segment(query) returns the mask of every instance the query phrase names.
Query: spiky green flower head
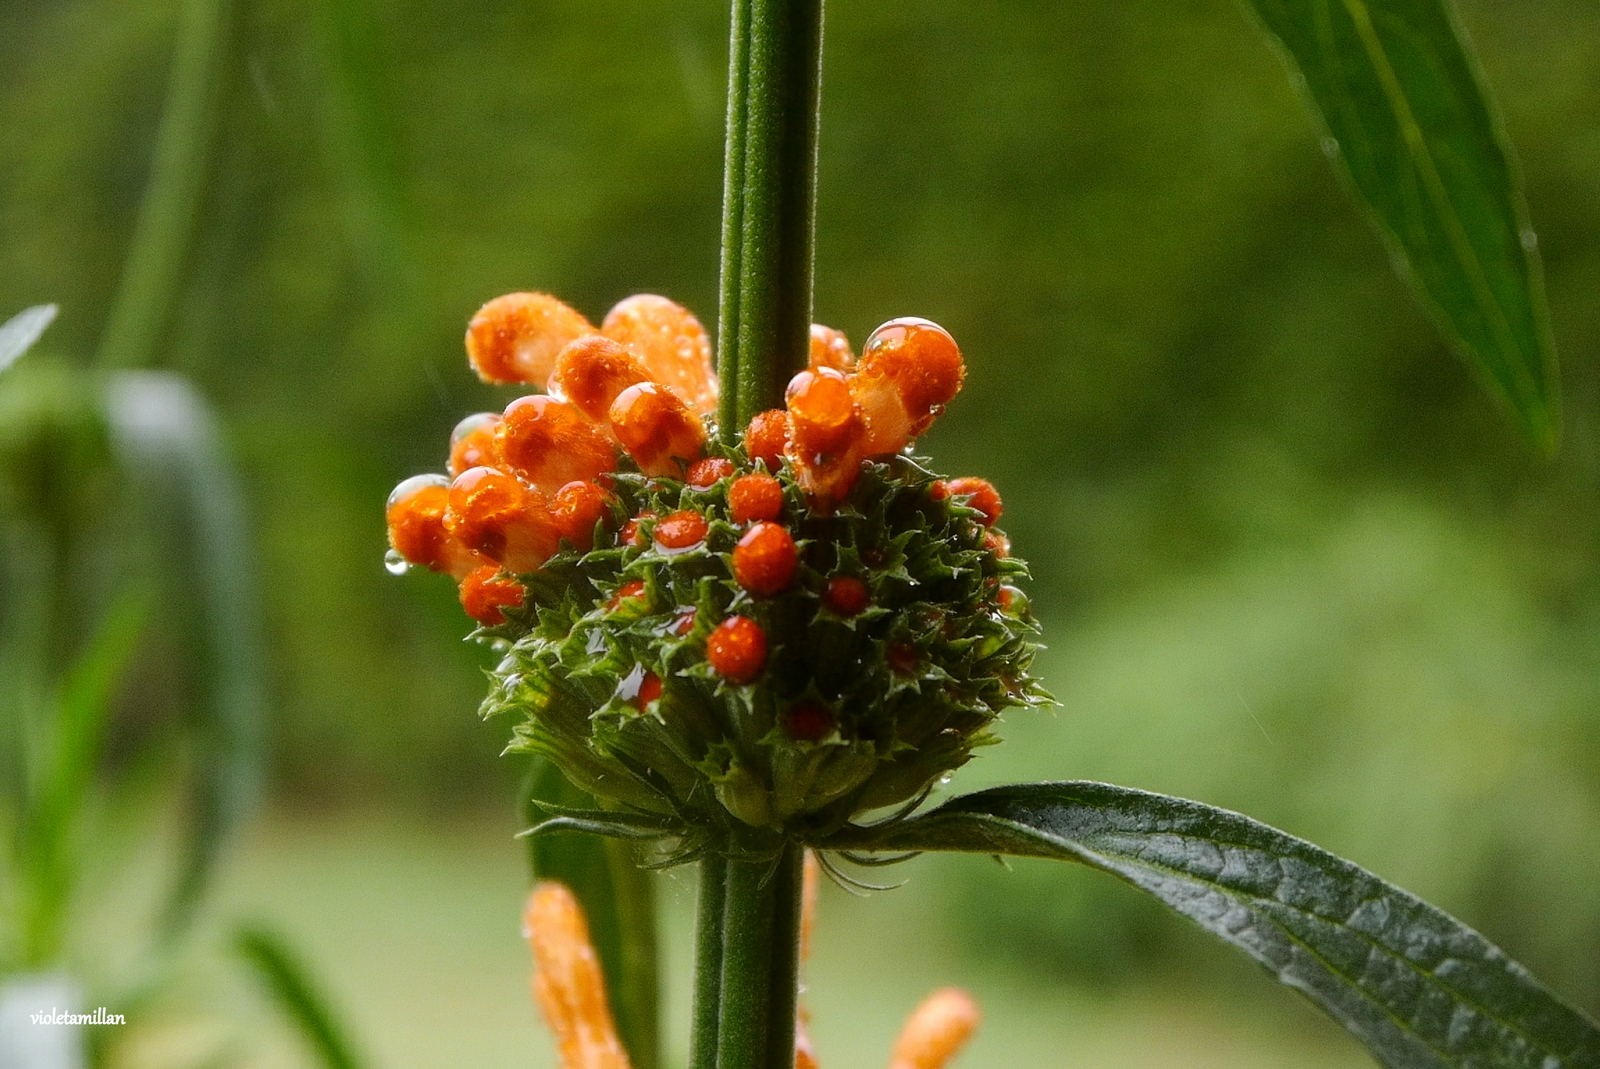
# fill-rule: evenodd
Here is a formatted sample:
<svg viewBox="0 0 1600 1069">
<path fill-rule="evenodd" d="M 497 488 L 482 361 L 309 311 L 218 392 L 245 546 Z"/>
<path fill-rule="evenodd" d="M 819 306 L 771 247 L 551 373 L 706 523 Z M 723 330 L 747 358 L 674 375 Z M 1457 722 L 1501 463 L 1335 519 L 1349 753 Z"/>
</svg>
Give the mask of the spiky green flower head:
<svg viewBox="0 0 1600 1069">
<path fill-rule="evenodd" d="M 793 839 L 820 845 L 854 817 L 915 800 L 994 737 L 989 728 L 1004 709 L 1048 700 L 1030 673 L 1038 629 L 1018 584 L 1027 573 L 996 526 L 1001 499 L 982 479 L 942 480 L 906 453 L 910 442 L 960 389 L 961 359 L 947 333 L 923 320 L 896 320 L 875 332 L 857 362 L 839 333 L 815 328 L 812 367 L 794 378 L 785 409 L 762 413 L 731 442 L 709 421 L 717 394 L 705 334 L 687 312 L 660 298 L 629 298 L 596 330 L 544 295 L 514 295 L 486 305 L 469 332 L 469 353 L 480 370 L 510 365 L 505 352 L 545 351 L 520 378 L 547 382 L 548 394 L 515 400 L 503 415 L 465 420 L 453 443 L 451 475 L 407 480 L 390 499 L 389 518 L 395 556 L 457 576 L 466 609 L 484 625 L 476 634 L 502 651 L 482 713 L 513 720 L 512 750 L 543 754 L 627 825 L 723 850 Z M 639 328 L 639 304 L 647 300 L 652 329 Z M 545 337 L 561 322 L 572 336 Z"/>
</svg>

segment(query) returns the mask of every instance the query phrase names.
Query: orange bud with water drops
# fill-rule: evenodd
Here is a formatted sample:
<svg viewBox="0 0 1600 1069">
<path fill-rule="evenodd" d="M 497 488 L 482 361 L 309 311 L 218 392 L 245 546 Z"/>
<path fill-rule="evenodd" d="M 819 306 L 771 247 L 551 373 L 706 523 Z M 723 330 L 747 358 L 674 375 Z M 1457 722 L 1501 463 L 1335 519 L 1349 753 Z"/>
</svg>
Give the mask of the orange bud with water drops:
<svg viewBox="0 0 1600 1069">
<path fill-rule="evenodd" d="M 814 369 L 826 367 L 848 373 L 854 367 L 856 359 L 845 333 L 820 324 L 812 324 L 810 330 L 809 368 Z"/>
<path fill-rule="evenodd" d="M 592 549 L 596 524 L 605 516 L 607 507 L 607 494 L 593 482 L 575 480 L 563 486 L 551 500 L 551 510 L 558 533 L 580 551 Z"/>
<path fill-rule="evenodd" d="M 453 430 L 450 439 L 450 454 L 447 469 L 452 479 L 471 467 L 481 466 L 497 466 L 500 462 L 494 439 L 494 431 L 501 418 L 497 413 L 484 412 L 468 416 L 459 422 Z"/>
<path fill-rule="evenodd" d="M 710 338 L 696 317 L 686 309 L 665 297 L 642 293 L 625 299 L 612 308 L 603 321 L 601 334 L 630 348 L 648 372 L 650 378 L 671 390 L 697 414 L 708 415 L 716 411 L 718 399 L 718 381 L 714 370 Z"/>
<path fill-rule="evenodd" d="M 731 460 L 720 457 L 705 457 L 690 465 L 686 477 L 686 482 L 696 490 L 708 490 L 721 480 L 734 474 L 735 468 Z"/>
<path fill-rule="evenodd" d="M 742 685 L 754 681 L 760 674 L 765 665 L 767 654 L 767 640 L 765 632 L 753 619 L 735 614 L 722 621 L 707 637 L 707 660 L 715 671 L 732 682 Z"/>
<path fill-rule="evenodd" d="M 705 425 L 674 392 L 654 382 L 644 382 L 628 387 L 616 399 L 609 412 L 611 426 L 619 442 L 647 475 L 680 478 L 686 466 L 698 457 L 706 438 Z"/>
<path fill-rule="evenodd" d="M 592 481 L 616 468 L 615 448 L 605 435 L 573 405 L 547 396 L 528 395 L 511 402 L 495 430 L 495 442 L 504 464 L 519 476 L 547 494 L 552 494 L 573 480 Z"/>
<path fill-rule="evenodd" d="M 985 527 L 993 527 L 1003 513 L 1003 503 L 997 490 L 989 481 L 978 477 L 961 477 L 944 481 L 943 486 L 949 496 L 962 497 L 966 499 L 964 503 L 983 514 Z"/>
<path fill-rule="evenodd" d="M 729 486 L 727 499 L 731 517 L 736 524 L 776 520 L 783 508 L 783 489 L 777 478 L 762 472 L 756 472 L 741 476 Z"/>
<path fill-rule="evenodd" d="M 790 437 L 787 452 L 802 488 L 815 504 L 824 505 L 843 498 L 849 491 L 859 472 L 865 427 L 858 413 L 846 375 L 831 368 L 801 371 L 793 377 L 785 393 L 790 419 Z"/>
<path fill-rule="evenodd" d="M 911 421 L 911 433 L 913 437 L 925 431 L 939 411 L 959 393 L 964 380 L 965 368 L 959 348 L 949 333 L 929 320 L 913 317 L 904 317 L 887 322 L 875 330 L 864 345 L 857 367 L 858 374 L 867 378 L 885 378 L 894 385 Z"/>
<path fill-rule="evenodd" d="M 692 510 L 682 510 L 668 515 L 658 521 L 653 530 L 653 541 L 660 550 L 670 553 L 683 552 L 697 547 L 703 544 L 709 528 L 706 518 L 701 514 Z"/>
<path fill-rule="evenodd" d="M 464 609 L 469 616 L 484 626 L 493 627 L 505 622 L 504 609 L 523 607 L 526 592 L 521 584 L 503 575 L 498 565 L 490 564 L 472 570 L 461 582 L 459 596 Z"/>
<path fill-rule="evenodd" d="M 783 462 L 789 444 L 790 434 L 789 414 L 783 408 L 762 411 L 752 418 L 744 437 L 745 450 L 751 461 L 764 463 L 768 472 L 777 472 Z"/>
<path fill-rule="evenodd" d="M 870 601 L 870 592 L 866 582 L 854 576 L 842 575 L 829 578 L 823 589 L 823 603 L 832 612 L 842 617 L 854 617 L 866 610 Z"/>
<path fill-rule="evenodd" d="M 633 384 L 649 380 L 651 376 L 635 355 L 619 342 L 599 335 L 588 335 L 574 341 L 560 351 L 548 384 L 549 392 L 571 402 L 588 420 L 609 427 L 608 412 L 617 395 Z"/>
<path fill-rule="evenodd" d="M 784 591 L 792 582 L 798 562 L 797 548 L 790 533 L 779 524 L 763 521 L 755 524 L 740 538 L 733 551 L 733 569 L 736 580 L 745 589 L 758 596 L 769 597 Z"/>
<path fill-rule="evenodd" d="M 434 571 L 448 573 L 458 580 L 485 562 L 482 557 L 456 539 L 446 526 L 449 481 L 443 475 L 412 476 L 398 484 L 388 497 L 386 517 L 391 548 L 400 561 L 392 570 L 403 571 L 405 564 L 425 567 Z"/>
<path fill-rule="evenodd" d="M 542 385 L 548 378 L 560 350 L 578 337 L 596 332 L 594 328 L 580 313 L 548 294 L 519 292 L 498 297 L 483 305 L 470 321 L 466 336 L 466 350 L 472 366 L 484 381 L 497 384 L 520 383 Z"/>
<path fill-rule="evenodd" d="M 459 475 L 450 485 L 446 526 L 461 543 L 514 572 L 534 571 L 558 549 L 560 532 L 544 498 L 512 476 L 490 467 L 475 467 Z"/>
</svg>

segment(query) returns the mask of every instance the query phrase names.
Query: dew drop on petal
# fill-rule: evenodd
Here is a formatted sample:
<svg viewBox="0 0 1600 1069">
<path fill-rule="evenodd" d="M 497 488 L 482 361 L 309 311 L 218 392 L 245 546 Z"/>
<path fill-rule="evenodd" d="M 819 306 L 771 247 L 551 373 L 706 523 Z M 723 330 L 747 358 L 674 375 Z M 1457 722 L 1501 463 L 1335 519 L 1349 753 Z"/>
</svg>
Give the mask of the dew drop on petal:
<svg viewBox="0 0 1600 1069">
<path fill-rule="evenodd" d="M 390 549 L 385 553 L 384 566 L 388 573 L 395 576 L 400 576 L 406 574 L 412 566 L 396 549 Z"/>
</svg>

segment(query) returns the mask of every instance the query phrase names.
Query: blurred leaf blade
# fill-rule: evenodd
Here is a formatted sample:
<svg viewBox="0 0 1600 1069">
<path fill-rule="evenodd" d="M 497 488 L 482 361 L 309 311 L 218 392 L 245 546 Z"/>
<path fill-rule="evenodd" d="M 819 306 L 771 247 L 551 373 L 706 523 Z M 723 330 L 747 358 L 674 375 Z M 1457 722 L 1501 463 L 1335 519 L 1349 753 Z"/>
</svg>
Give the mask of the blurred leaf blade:
<svg viewBox="0 0 1600 1069">
<path fill-rule="evenodd" d="M 360 1069 L 364 1064 L 354 1053 L 351 1045 L 324 998 L 312 982 L 308 970 L 278 934 L 260 926 L 243 926 L 235 932 L 235 947 L 261 977 L 278 1006 L 303 1035 L 325 1069 Z"/>
<path fill-rule="evenodd" d="M 23 833 L 23 863 L 29 887 L 29 913 L 26 921 L 24 959 L 27 964 L 44 965 L 54 958 L 74 879 L 71 844 L 77 821 L 91 787 L 110 706 L 122 673 L 132 656 L 148 617 L 147 597 L 136 591 L 118 597 L 87 645 L 61 681 L 44 747 L 33 771 L 29 802 Z"/>
<path fill-rule="evenodd" d="M 919 816 L 862 833 L 871 851 L 959 851 L 1077 861 L 1111 874 L 1155 897 L 1202 928 L 1237 947 L 1335 1018 L 1391 1069 L 1595 1069 L 1600 1066 L 1600 1027 L 1564 1003 L 1485 938 L 1447 914 L 1321 848 L 1236 813 L 1168 796 L 1099 783 L 1063 782 L 1011 785 L 959 797 Z"/>
<path fill-rule="evenodd" d="M 1250 5 L 1289 65 L 1300 73 L 1306 98 L 1327 133 L 1324 143 L 1353 194 L 1386 240 L 1399 272 L 1410 282 L 1451 345 L 1507 404 L 1524 431 L 1545 451 L 1553 453 L 1560 433 L 1559 381 L 1539 258 L 1511 148 L 1496 115 L 1476 61 L 1447 0 L 1250 0 Z"/>
<path fill-rule="evenodd" d="M 31 348 L 57 315 L 58 308 L 54 303 L 29 307 L 17 314 L 0 326 L 0 373 L 4 372 L 19 358 Z"/>
<path fill-rule="evenodd" d="M 527 839 L 528 858 L 534 879 L 556 879 L 570 886 L 587 914 L 591 936 L 601 960 L 608 993 L 620 1035 L 635 1069 L 655 1069 L 659 1062 L 659 1026 L 658 957 L 653 883 L 650 874 L 635 863 L 630 842 L 583 833 L 532 836 Z M 536 804 L 541 801 L 567 807 L 593 807 L 594 799 L 570 784 L 552 761 L 535 757 L 523 788 L 530 823 L 537 823 L 547 815 Z"/>
<path fill-rule="evenodd" d="M 168 937 L 182 931 L 199 900 L 223 845 L 260 794 L 260 766 L 266 715 L 263 639 L 260 632 L 256 577 L 243 491 L 233 471 L 217 423 L 204 399 L 182 377 L 160 372 L 122 372 L 111 375 L 106 403 L 113 439 L 124 465 L 137 476 L 153 508 L 148 519 L 165 550 L 165 566 L 192 657 L 200 667 L 202 690 L 196 719 L 199 737 L 199 786 L 185 857 L 169 899 L 163 926 Z"/>
</svg>

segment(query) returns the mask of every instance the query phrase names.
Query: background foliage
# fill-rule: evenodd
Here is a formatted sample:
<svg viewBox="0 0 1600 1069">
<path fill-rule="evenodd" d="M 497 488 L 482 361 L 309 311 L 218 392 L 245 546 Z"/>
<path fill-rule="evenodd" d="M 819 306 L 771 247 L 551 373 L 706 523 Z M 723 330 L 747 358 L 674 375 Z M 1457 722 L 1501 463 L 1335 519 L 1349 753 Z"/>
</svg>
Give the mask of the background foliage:
<svg viewBox="0 0 1600 1069">
<path fill-rule="evenodd" d="M 925 314 L 953 331 L 973 368 L 967 391 L 923 444 L 944 470 L 993 478 L 1053 648 L 1041 667 L 1063 710 L 1011 717 L 1009 745 L 987 752 L 961 781 L 1101 777 L 1239 808 L 1360 862 L 1477 925 L 1591 1012 L 1600 1009 L 1600 427 L 1600 10 L 1579 0 L 1460 4 L 1520 151 L 1545 261 L 1566 399 L 1566 440 L 1555 462 L 1539 460 L 1449 353 L 1338 186 L 1280 66 L 1236 6 L 1224 1 L 834 4 L 830 12 L 819 213 L 817 315 L 857 339 L 891 315 Z M 181 315 L 163 342 L 164 364 L 199 381 L 227 417 L 263 535 L 265 619 L 276 659 L 278 792 L 288 805 L 408 801 L 419 810 L 501 803 L 518 772 L 496 758 L 500 732 L 471 717 L 484 684 L 448 584 L 383 574 L 381 499 L 400 476 L 443 466 L 437 449 L 460 414 L 507 400 L 469 377 L 459 346 L 464 320 L 486 297 L 518 287 L 552 290 L 595 317 L 628 292 L 661 291 L 714 318 L 725 18 L 722 4 L 452 3 L 261 0 L 240 5 L 213 171 Z M 179 6 L 174 0 L 13 0 L 0 7 L 0 310 L 57 300 L 63 311 L 41 350 L 90 353 L 104 323 L 150 160 Z M 1103 985 L 1170 965 L 1231 969 L 1152 906 L 1085 872 L 1021 862 L 1012 874 L 973 863 L 935 866 L 949 925 L 979 948 L 1008 947 L 1024 967 Z M 118 730 L 136 732 L 151 703 L 129 702 Z"/>
</svg>

